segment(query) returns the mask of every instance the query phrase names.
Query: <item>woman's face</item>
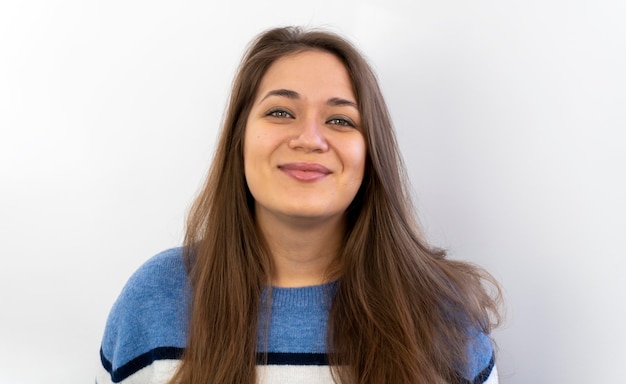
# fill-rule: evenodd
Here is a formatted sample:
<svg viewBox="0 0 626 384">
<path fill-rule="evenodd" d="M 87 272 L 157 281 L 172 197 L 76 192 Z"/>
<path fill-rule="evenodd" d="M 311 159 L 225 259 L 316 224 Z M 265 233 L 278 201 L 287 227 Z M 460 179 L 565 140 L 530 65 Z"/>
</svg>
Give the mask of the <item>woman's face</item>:
<svg viewBox="0 0 626 384">
<path fill-rule="evenodd" d="M 280 58 L 272 64 L 262 79 L 248 118 L 244 138 L 244 165 L 247 184 L 256 202 L 255 207 L 257 218 L 323 220 L 341 218 L 356 194 L 363 180 L 366 152 L 365 142 L 360 126 L 360 116 L 350 78 L 344 65 L 332 54 L 318 51 L 307 51 Z"/>
</svg>

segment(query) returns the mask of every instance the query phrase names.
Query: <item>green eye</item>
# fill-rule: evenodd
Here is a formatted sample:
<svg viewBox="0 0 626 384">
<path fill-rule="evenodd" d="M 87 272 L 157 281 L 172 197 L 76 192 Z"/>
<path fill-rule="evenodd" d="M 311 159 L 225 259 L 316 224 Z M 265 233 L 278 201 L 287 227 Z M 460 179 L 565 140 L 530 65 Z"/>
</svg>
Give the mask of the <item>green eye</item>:
<svg viewBox="0 0 626 384">
<path fill-rule="evenodd" d="M 288 111 L 284 109 L 278 108 L 273 108 L 266 113 L 266 116 L 269 116 L 277 118 L 294 118 L 294 116 Z"/>
<path fill-rule="evenodd" d="M 343 126 L 348 127 L 356 127 L 356 125 L 349 119 L 345 118 L 335 117 L 336 118 L 332 118 L 326 123 L 333 125 Z"/>
</svg>

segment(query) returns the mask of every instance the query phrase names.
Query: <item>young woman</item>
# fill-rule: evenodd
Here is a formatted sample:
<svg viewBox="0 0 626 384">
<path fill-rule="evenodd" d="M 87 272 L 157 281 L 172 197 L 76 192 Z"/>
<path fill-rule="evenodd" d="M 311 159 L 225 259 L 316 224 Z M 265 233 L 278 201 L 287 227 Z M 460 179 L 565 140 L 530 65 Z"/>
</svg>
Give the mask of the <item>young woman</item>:
<svg viewBox="0 0 626 384">
<path fill-rule="evenodd" d="M 255 40 L 244 57 L 235 80 L 220 140 L 206 185 L 190 211 L 184 247 L 165 251 L 147 262 L 131 278 L 111 311 L 101 349 L 102 369 L 96 382 L 205 384 L 210 383 L 497 383 L 493 345 L 488 335 L 498 319 L 498 295 L 491 296 L 482 283 L 497 285 L 489 275 L 475 266 L 445 259 L 443 251 L 431 248 L 420 235 L 403 178 L 403 169 L 389 115 L 372 70 L 354 47 L 333 33 L 279 27 L 264 33 Z"/>
</svg>

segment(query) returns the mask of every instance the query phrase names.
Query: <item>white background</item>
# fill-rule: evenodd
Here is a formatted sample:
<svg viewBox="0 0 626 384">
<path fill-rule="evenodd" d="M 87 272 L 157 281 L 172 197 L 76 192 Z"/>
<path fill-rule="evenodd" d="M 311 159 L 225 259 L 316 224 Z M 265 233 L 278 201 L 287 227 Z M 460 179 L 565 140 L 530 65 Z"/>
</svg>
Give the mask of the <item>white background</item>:
<svg viewBox="0 0 626 384">
<path fill-rule="evenodd" d="M 262 29 L 285 24 L 324 26 L 347 36 L 365 52 L 377 72 L 395 122 L 423 224 L 433 241 L 449 249 L 452 257 L 479 263 L 492 272 L 504 286 L 508 310 L 507 323 L 496 334 L 502 383 L 618 383 L 624 381 L 626 302 L 625 256 L 626 198 L 626 2 L 554 0 L 494 1 L 339 1 L 334 0 L 233 2 L 218 5 L 217 1 L 40 1 L 3 1 L 0 15 L 0 383 L 92 383 L 98 361 L 99 344 L 108 311 L 127 278 L 145 260 L 159 251 L 181 243 L 185 214 L 207 171 L 234 70 L 248 41 Z"/>
</svg>

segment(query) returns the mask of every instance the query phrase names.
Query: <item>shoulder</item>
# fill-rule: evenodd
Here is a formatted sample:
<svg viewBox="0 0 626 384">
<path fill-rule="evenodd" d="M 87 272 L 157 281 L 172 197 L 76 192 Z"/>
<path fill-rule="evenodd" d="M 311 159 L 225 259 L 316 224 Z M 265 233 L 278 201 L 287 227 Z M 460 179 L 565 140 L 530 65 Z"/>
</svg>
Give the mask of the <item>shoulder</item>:
<svg viewBox="0 0 626 384">
<path fill-rule="evenodd" d="M 109 316 L 109 323 L 115 324 L 120 321 L 131 320 L 136 322 L 157 320 L 161 317 L 167 315 L 168 311 L 175 310 L 182 303 L 181 299 L 185 298 L 188 292 L 188 278 L 183 259 L 182 248 L 174 248 L 160 253 L 148 260 L 131 276 L 114 305 Z M 137 314 L 129 319 L 129 313 Z"/>
<path fill-rule="evenodd" d="M 103 367 L 115 381 L 120 381 L 159 360 L 174 359 L 179 356 L 186 343 L 186 327 L 188 319 L 188 308 L 190 296 L 190 287 L 184 262 L 182 248 L 175 248 L 160 253 L 143 264 L 130 278 L 110 311 L 105 330 L 101 347 L 101 358 Z"/>
<path fill-rule="evenodd" d="M 492 340 L 489 336 L 478 331 L 470 340 L 467 347 L 468 358 L 464 376 L 467 384 L 494 384 L 498 382 L 497 371 L 495 365 L 495 353 Z"/>
<path fill-rule="evenodd" d="M 134 300 L 143 298 L 136 295 L 144 296 L 152 294 L 157 294 L 161 295 L 170 293 L 170 289 L 178 289 L 187 283 L 187 274 L 183 259 L 183 248 L 172 248 L 158 254 L 147 261 L 131 276 L 118 299 L 118 303 L 123 300 Z"/>
</svg>

